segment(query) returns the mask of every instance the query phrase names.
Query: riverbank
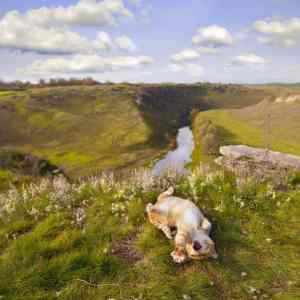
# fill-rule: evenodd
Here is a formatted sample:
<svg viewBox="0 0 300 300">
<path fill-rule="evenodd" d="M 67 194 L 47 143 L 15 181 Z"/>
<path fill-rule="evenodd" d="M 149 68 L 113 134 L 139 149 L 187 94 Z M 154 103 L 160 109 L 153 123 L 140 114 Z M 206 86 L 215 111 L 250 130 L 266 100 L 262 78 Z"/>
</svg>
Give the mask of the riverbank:
<svg viewBox="0 0 300 300">
<path fill-rule="evenodd" d="M 175 150 L 170 151 L 160 160 L 154 165 L 153 170 L 153 174 L 156 176 L 160 176 L 171 170 L 172 170 L 180 174 L 187 174 L 190 172 L 186 169 L 186 165 L 192 161 L 192 154 L 195 146 L 193 132 L 189 127 L 182 127 L 178 132 L 176 140 L 177 142 L 177 146 Z"/>
</svg>

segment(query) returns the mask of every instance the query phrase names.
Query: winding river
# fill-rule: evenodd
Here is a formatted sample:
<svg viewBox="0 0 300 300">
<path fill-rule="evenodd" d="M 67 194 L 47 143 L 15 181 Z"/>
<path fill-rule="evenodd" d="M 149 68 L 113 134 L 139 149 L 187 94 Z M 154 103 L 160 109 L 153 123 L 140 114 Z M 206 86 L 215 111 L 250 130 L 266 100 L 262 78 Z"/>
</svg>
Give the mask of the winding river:
<svg viewBox="0 0 300 300">
<path fill-rule="evenodd" d="M 167 153 L 164 158 L 163 158 L 156 163 L 153 168 L 153 174 L 156 176 L 161 176 L 166 172 L 171 169 L 181 174 L 187 174 L 189 171 L 185 168 L 186 164 L 192 161 L 192 154 L 195 146 L 194 141 L 194 137 L 192 131 L 189 127 L 183 127 L 178 131 L 177 138 L 177 148 L 174 150 Z"/>
</svg>

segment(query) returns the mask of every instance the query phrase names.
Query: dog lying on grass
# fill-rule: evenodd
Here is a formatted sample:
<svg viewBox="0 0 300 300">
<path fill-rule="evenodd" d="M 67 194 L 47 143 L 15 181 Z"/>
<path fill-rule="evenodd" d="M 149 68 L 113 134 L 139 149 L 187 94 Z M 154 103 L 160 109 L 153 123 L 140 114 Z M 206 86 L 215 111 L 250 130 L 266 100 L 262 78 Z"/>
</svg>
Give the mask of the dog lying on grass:
<svg viewBox="0 0 300 300">
<path fill-rule="evenodd" d="M 172 239 L 171 228 L 176 227 L 177 231 L 175 238 L 175 249 L 171 254 L 171 255 L 175 263 L 184 263 L 188 258 L 200 260 L 210 257 L 217 258 L 218 256 L 215 249 L 215 244 L 209 236 L 212 227 L 210 222 L 206 219 L 198 208 L 193 202 L 173 196 L 174 190 L 172 187 L 160 194 L 155 205 L 151 204 L 148 204 L 146 209 L 150 222 L 158 228 L 162 230 L 168 239 Z"/>
</svg>

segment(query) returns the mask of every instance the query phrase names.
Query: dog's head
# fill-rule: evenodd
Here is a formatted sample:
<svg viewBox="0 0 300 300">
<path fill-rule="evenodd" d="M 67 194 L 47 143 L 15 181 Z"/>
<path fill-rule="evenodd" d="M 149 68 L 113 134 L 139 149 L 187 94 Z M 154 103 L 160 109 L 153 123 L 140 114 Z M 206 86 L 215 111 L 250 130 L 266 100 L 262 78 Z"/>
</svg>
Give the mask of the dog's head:
<svg viewBox="0 0 300 300">
<path fill-rule="evenodd" d="M 193 238 L 190 243 L 187 244 L 186 249 L 188 255 L 191 259 L 202 260 L 207 258 L 212 257 L 216 259 L 218 255 L 215 248 L 215 244 L 212 239 L 208 236 L 206 232 L 202 230 L 198 230 Z"/>
</svg>

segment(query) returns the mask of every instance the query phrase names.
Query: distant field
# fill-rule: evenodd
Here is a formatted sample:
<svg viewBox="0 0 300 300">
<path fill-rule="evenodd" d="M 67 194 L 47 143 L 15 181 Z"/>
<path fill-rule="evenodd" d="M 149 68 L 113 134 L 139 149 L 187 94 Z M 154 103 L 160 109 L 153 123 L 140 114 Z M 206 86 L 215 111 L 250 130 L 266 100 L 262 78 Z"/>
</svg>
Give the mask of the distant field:
<svg viewBox="0 0 300 300">
<path fill-rule="evenodd" d="M 9 91 L 0 91 L 0 101 L 2 97 L 7 96 L 13 94 L 13 92 Z"/>
<path fill-rule="evenodd" d="M 133 100 L 136 91 L 128 88 L 118 87 L 117 91 L 110 87 L 91 88 L 87 87 L 71 88 L 48 88 L 8 94 L 1 98 L 0 109 L 0 144 L 2 148 L 12 148 L 45 157 L 55 164 L 63 167 L 69 172 L 73 174 L 77 173 L 84 174 L 84 169 L 92 170 L 116 168 L 128 164 L 136 164 L 140 161 L 146 160 L 158 154 L 157 147 L 148 143 L 151 135 L 151 130 L 143 120 Z"/>
<path fill-rule="evenodd" d="M 0 92 L 0 150 L 5 149 L 30 153 L 48 160 L 53 164 L 63 168 L 68 175 L 75 177 L 92 174 L 105 170 L 128 169 L 148 164 L 168 150 L 168 145 L 173 143 L 177 131 L 180 127 L 190 125 L 191 119 L 197 112 L 217 108 L 238 108 L 257 103 L 266 97 L 274 94 L 266 90 L 238 85 L 227 85 L 203 83 L 191 85 L 179 84 L 152 84 L 146 85 L 110 84 L 91 86 L 76 86 L 35 88 L 19 91 L 8 91 Z"/>
</svg>

